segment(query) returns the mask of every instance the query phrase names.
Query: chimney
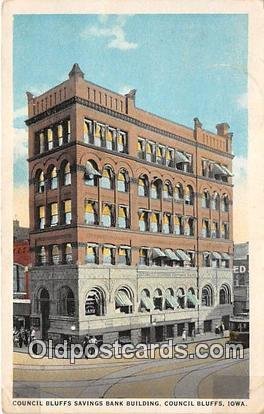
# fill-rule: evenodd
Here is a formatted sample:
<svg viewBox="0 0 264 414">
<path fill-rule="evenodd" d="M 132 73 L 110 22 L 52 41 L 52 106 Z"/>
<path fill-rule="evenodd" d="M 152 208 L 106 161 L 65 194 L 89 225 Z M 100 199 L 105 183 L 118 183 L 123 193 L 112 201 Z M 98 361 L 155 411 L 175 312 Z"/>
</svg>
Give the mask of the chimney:
<svg viewBox="0 0 264 414">
<path fill-rule="evenodd" d="M 219 136 L 223 136 L 223 137 L 228 135 L 229 133 L 229 131 L 230 127 L 228 123 L 221 123 L 216 125 L 217 133 Z"/>
<path fill-rule="evenodd" d="M 135 103 L 136 89 L 131 89 L 126 95 L 125 93 L 126 103 L 126 112 L 127 114 L 133 112 L 133 111 L 135 107 Z"/>
<path fill-rule="evenodd" d="M 78 64 L 79 63 L 75 63 L 72 68 L 70 72 L 69 73 L 69 78 L 74 77 L 79 77 L 84 78 L 84 74 L 80 68 Z"/>
</svg>

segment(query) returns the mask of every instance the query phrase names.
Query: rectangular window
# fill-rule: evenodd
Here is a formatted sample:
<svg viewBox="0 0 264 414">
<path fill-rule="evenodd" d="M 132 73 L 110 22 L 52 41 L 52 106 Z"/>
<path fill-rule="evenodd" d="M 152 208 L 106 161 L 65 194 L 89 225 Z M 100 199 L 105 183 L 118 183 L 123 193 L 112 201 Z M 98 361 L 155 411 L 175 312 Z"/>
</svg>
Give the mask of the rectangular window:
<svg viewBox="0 0 264 414">
<path fill-rule="evenodd" d="M 143 248 L 139 250 L 139 264 L 142 265 L 148 266 L 149 265 L 148 256 L 148 249 L 145 249 Z"/>
<path fill-rule="evenodd" d="M 118 152 L 123 153 L 127 153 L 127 136 L 125 132 L 119 131 L 119 133 L 117 139 L 117 148 Z"/>
<path fill-rule="evenodd" d="M 131 249 L 127 248 L 120 247 L 118 250 L 118 262 L 119 264 L 130 265 L 130 250 Z"/>
<path fill-rule="evenodd" d="M 67 224 L 71 224 L 72 217 L 71 206 L 71 200 L 65 200 L 64 203 L 64 223 Z"/>
<path fill-rule="evenodd" d="M 84 142 L 87 143 L 93 143 L 93 125 L 91 120 L 85 119 L 84 120 Z"/>
<path fill-rule="evenodd" d="M 51 150 L 53 147 L 53 132 L 51 128 L 48 128 L 47 132 L 48 144 L 48 150 Z"/>
<path fill-rule="evenodd" d="M 44 229 L 45 225 L 45 208 L 44 206 L 40 206 L 38 209 L 39 223 L 39 229 Z"/>
<path fill-rule="evenodd" d="M 121 206 L 119 206 L 118 211 L 118 227 L 124 229 L 128 227 L 128 220 L 127 211 L 128 211 L 127 207 Z"/>
<path fill-rule="evenodd" d="M 52 203 L 50 206 L 50 217 L 51 217 L 50 221 L 50 225 L 52 226 L 56 226 L 58 223 L 58 204 L 56 203 Z"/>
<path fill-rule="evenodd" d="M 58 145 L 60 146 L 63 145 L 63 127 L 61 124 L 57 126 L 58 141 Z"/>
<path fill-rule="evenodd" d="M 145 140 L 140 138 L 138 138 L 137 148 L 138 156 L 141 159 L 145 159 Z"/>
<path fill-rule="evenodd" d="M 97 256 L 97 246 L 93 244 L 87 244 L 86 251 L 86 263 L 88 263 L 93 264 L 98 263 Z"/>
<path fill-rule="evenodd" d="M 40 152 L 41 153 L 43 153 L 45 150 L 45 137 L 44 132 L 41 132 L 39 136 Z"/>
</svg>

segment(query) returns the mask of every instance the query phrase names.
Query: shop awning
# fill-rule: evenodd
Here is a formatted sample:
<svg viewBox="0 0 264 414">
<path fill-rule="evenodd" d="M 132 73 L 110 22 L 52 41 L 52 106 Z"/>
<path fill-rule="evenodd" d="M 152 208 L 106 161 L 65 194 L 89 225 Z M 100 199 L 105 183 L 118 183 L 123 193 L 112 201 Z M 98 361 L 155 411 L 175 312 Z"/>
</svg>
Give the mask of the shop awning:
<svg viewBox="0 0 264 414">
<path fill-rule="evenodd" d="M 175 260 L 178 261 L 178 258 L 176 254 L 170 249 L 165 249 L 164 252 L 167 257 L 171 260 Z"/>
<path fill-rule="evenodd" d="M 210 252 L 205 251 L 207 252 L 203 252 L 204 257 L 206 257 L 210 256 Z"/>
<path fill-rule="evenodd" d="M 88 161 L 86 164 L 85 169 L 85 174 L 89 176 L 91 179 L 94 175 L 95 176 L 101 177 L 102 176 L 100 172 L 95 169 L 92 164 Z"/>
<path fill-rule="evenodd" d="M 131 247 L 126 245 L 120 245 L 119 247 L 122 249 L 126 249 L 127 250 L 131 249 Z"/>
<path fill-rule="evenodd" d="M 120 290 L 119 292 L 118 290 L 115 300 L 117 304 L 117 305 L 122 306 L 132 306 L 132 303 L 128 296 L 127 296 L 125 292 Z"/>
<path fill-rule="evenodd" d="M 228 168 L 222 165 L 221 164 L 221 168 L 224 170 L 225 174 L 226 175 L 232 177 L 230 176 L 234 176 L 233 175 L 229 170 Z"/>
<path fill-rule="evenodd" d="M 224 169 L 219 164 L 215 164 L 215 162 L 212 166 L 212 172 L 215 174 L 222 175 L 226 175 L 226 173 Z"/>
<path fill-rule="evenodd" d="M 174 308 L 174 309 L 179 307 L 179 305 L 177 299 L 172 295 L 170 294 L 172 293 L 167 292 L 165 298 L 165 299 L 168 303 L 168 304 Z"/>
<path fill-rule="evenodd" d="M 187 261 L 191 261 L 190 257 L 183 251 L 183 250 L 180 249 L 176 250 L 176 254 L 179 258 L 179 260 Z"/>
<path fill-rule="evenodd" d="M 226 260 L 230 260 L 230 255 L 224 252 L 225 253 L 221 253 L 222 259 Z"/>
<path fill-rule="evenodd" d="M 196 306 L 197 304 L 198 306 L 199 302 L 196 296 L 196 294 L 195 296 L 192 292 L 188 291 L 190 292 L 187 292 L 187 299 L 189 299 L 192 304 Z"/>
<path fill-rule="evenodd" d="M 154 305 L 151 300 L 146 294 L 142 294 L 141 296 L 141 300 L 143 304 L 147 310 L 152 310 L 154 309 Z"/>
<path fill-rule="evenodd" d="M 187 156 L 183 153 L 179 151 L 175 151 L 175 155 L 176 163 L 190 163 L 190 161 Z"/>
<path fill-rule="evenodd" d="M 215 259 L 220 260 L 222 258 L 220 254 L 217 252 L 212 252 L 212 257 Z"/>
<path fill-rule="evenodd" d="M 158 248 L 153 248 L 152 251 L 152 255 L 153 259 L 162 257 L 166 257 L 166 255 Z"/>
</svg>

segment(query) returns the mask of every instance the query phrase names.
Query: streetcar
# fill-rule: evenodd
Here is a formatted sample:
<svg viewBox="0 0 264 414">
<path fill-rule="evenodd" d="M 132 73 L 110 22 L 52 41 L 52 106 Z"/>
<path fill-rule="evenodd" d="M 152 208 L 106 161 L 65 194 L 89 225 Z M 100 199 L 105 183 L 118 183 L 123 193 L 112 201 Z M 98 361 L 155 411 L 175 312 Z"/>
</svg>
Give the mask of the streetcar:
<svg viewBox="0 0 264 414">
<path fill-rule="evenodd" d="M 237 315 L 230 318 L 230 324 L 229 328 L 230 332 L 230 338 L 229 343 L 238 344 L 238 343 L 242 344 L 244 348 L 248 348 L 249 346 L 249 314 L 247 313 L 243 313 Z"/>
</svg>

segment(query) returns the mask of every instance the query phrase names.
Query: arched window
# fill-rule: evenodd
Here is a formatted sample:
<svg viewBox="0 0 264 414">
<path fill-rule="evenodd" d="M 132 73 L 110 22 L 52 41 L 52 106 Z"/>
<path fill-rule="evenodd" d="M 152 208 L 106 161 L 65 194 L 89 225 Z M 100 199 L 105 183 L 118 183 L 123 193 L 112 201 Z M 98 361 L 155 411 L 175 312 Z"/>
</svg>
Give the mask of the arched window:
<svg viewBox="0 0 264 414">
<path fill-rule="evenodd" d="M 177 295 L 176 293 L 178 303 L 181 309 L 182 307 L 182 310 L 185 306 L 185 295 L 184 290 L 183 288 L 179 288 L 177 291 Z"/>
<path fill-rule="evenodd" d="M 86 297 L 85 304 L 85 315 L 88 316 L 88 315 L 95 316 L 104 316 L 106 312 L 105 305 L 105 295 L 102 289 L 97 287 L 93 287 L 88 293 Z"/>
<path fill-rule="evenodd" d="M 194 234 L 194 220 L 193 218 L 189 218 L 185 220 L 184 232 L 186 236 L 193 236 Z"/>
<path fill-rule="evenodd" d="M 48 144 L 48 150 L 51 150 L 52 149 L 54 145 L 53 138 L 53 132 L 51 128 L 48 128 L 47 132 Z"/>
<path fill-rule="evenodd" d="M 37 174 L 37 189 L 38 193 L 44 193 L 45 189 L 45 182 L 44 175 L 43 171 L 42 171 Z"/>
<path fill-rule="evenodd" d="M 128 226 L 127 208 L 122 206 L 119 206 L 118 209 L 118 227 L 121 228 L 127 228 Z"/>
<path fill-rule="evenodd" d="M 202 237 L 206 238 L 210 237 L 210 230 L 209 221 L 205 219 L 203 220 L 202 221 Z"/>
<path fill-rule="evenodd" d="M 211 206 L 213 210 L 219 210 L 219 202 L 220 198 L 218 193 L 216 192 L 214 192 L 212 196 L 211 202 Z"/>
<path fill-rule="evenodd" d="M 205 208 L 210 208 L 210 195 L 208 191 L 206 189 L 202 194 L 202 207 Z"/>
<path fill-rule="evenodd" d="M 225 284 L 223 284 L 220 289 L 219 298 L 219 304 L 230 304 L 231 302 L 231 294 L 229 286 Z"/>
<path fill-rule="evenodd" d="M 224 194 L 222 199 L 221 202 L 221 209 L 223 212 L 227 212 L 229 209 L 229 200 L 227 195 L 225 194 Z"/>
<path fill-rule="evenodd" d="M 170 310 L 177 309 L 179 307 L 177 299 L 174 297 L 174 293 L 172 288 L 167 288 L 165 292 L 165 309 L 172 309 Z"/>
<path fill-rule="evenodd" d="M 112 223 L 111 210 L 110 206 L 106 205 L 103 208 L 102 212 L 101 221 L 101 225 L 105 226 L 106 227 L 111 227 Z"/>
<path fill-rule="evenodd" d="M 186 301 L 187 308 L 195 308 L 196 300 L 195 292 L 193 288 L 192 287 L 188 289 L 187 296 L 187 303 Z"/>
<path fill-rule="evenodd" d="M 210 252 L 204 252 L 203 255 L 203 265 L 206 267 L 211 267 L 211 256 Z"/>
<path fill-rule="evenodd" d="M 128 176 L 126 171 L 125 170 L 121 170 L 118 175 L 117 186 L 118 191 L 123 192 L 127 192 L 128 190 Z"/>
<path fill-rule="evenodd" d="M 94 264 L 98 263 L 98 257 L 97 250 L 98 252 L 98 247 L 97 245 L 92 243 L 93 244 L 88 243 L 86 246 L 85 259 L 86 263 Z"/>
<path fill-rule="evenodd" d="M 228 231 L 228 224 L 226 223 L 222 223 L 221 228 L 221 237 L 225 239 L 228 239 L 229 236 Z"/>
<path fill-rule="evenodd" d="M 163 215 L 162 224 L 162 232 L 166 234 L 169 234 L 170 232 L 170 216 L 169 214 L 165 214 Z"/>
<path fill-rule="evenodd" d="M 71 263 L 73 262 L 72 247 L 71 243 L 67 243 L 65 247 L 65 259 L 66 263 Z"/>
<path fill-rule="evenodd" d="M 138 181 L 138 195 L 140 196 L 144 196 L 144 197 L 148 196 L 148 181 L 146 176 L 141 176 Z"/>
<path fill-rule="evenodd" d="M 84 218 L 85 224 L 90 224 L 88 225 L 96 224 L 97 221 L 96 218 L 95 210 L 92 202 L 88 201 L 86 201 L 85 204 L 85 209 Z"/>
<path fill-rule="evenodd" d="M 163 300 L 162 293 L 161 289 L 157 288 L 154 292 L 153 297 L 153 301 L 155 311 L 156 310 L 160 310 L 161 312 L 162 308 Z"/>
<path fill-rule="evenodd" d="M 158 232 L 158 229 L 159 217 L 158 213 L 152 213 L 150 217 L 150 231 L 153 232 Z"/>
<path fill-rule="evenodd" d="M 154 199 L 160 199 L 160 181 L 158 180 L 154 180 L 156 181 L 152 182 L 151 187 L 151 198 Z"/>
<path fill-rule="evenodd" d="M 68 161 L 63 169 L 63 185 L 70 185 L 71 183 L 71 177 L 70 164 Z"/>
<path fill-rule="evenodd" d="M 139 230 L 142 231 L 147 231 L 148 229 L 148 214 L 147 212 L 143 212 L 139 214 Z"/>
<path fill-rule="evenodd" d="M 113 189 L 114 178 L 112 170 L 111 171 L 110 167 L 105 167 L 103 171 L 102 176 L 100 180 L 100 187 L 106 189 Z"/>
<path fill-rule="evenodd" d="M 218 238 L 219 236 L 219 232 L 218 223 L 215 221 L 212 222 L 211 231 L 211 237 L 214 238 Z"/>
<path fill-rule="evenodd" d="M 89 186 L 97 186 L 98 184 L 98 180 L 101 175 L 99 171 L 98 170 L 97 164 L 92 160 L 88 160 L 85 167 L 85 184 Z"/>
<path fill-rule="evenodd" d="M 132 313 L 133 309 L 133 296 L 131 290 L 126 287 L 122 287 L 116 292 L 115 299 L 115 307 L 116 311 L 120 311 L 119 312 L 128 314 Z"/>
<path fill-rule="evenodd" d="M 183 187 L 182 184 L 178 183 L 175 188 L 175 200 L 178 201 L 182 201 L 184 197 Z"/>
<path fill-rule="evenodd" d="M 60 289 L 58 296 L 58 308 L 59 306 L 58 313 L 61 315 L 70 316 L 74 316 L 75 310 L 75 304 L 74 295 L 72 289 L 66 286 L 65 286 Z"/>
<path fill-rule="evenodd" d="M 120 246 L 118 249 L 118 262 L 119 264 L 130 265 L 130 261 L 131 249 L 129 246 Z"/>
<path fill-rule="evenodd" d="M 178 216 L 174 216 L 174 234 L 179 235 L 181 234 L 181 225 L 180 218 Z"/>
<path fill-rule="evenodd" d="M 58 185 L 58 180 L 57 171 L 56 167 L 53 167 L 50 174 L 50 189 L 57 189 Z"/>
<path fill-rule="evenodd" d="M 171 184 L 169 182 L 165 182 L 165 184 L 163 186 L 163 192 L 162 192 L 164 200 L 165 199 L 172 199 L 173 193 Z"/>
<path fill-rule="evenodd" d="M 58 245 L 53 245 L 52 248 L 52 263 L 55 265 L 59 264 L 60 260 L 60 256 L 59 249 Z"/>
<path fill-rule="evenodd" d="M 202 292 L 202 306 L 206 306 L 208 307 L 213 306 L 213 292 L 211 286 L 207 285 L 203 287 Z"/>
<path fill-rule="evenodd" d="M 185 190 L 185 196 L 184 194 L 185 204 L 193 205 L 193 203 L 194 195 L 192 186 L 188 185 Z"/>
<path fill-rule="evenodd" d="M 148 311 L 148 312 L 154 309 L 154 306 L 152 302 L 150 297 L 150 293 L 148 289 L 144 289 L 141 291 L 140 298 L 140 310 L 141 312 Z"/>
</svg>

